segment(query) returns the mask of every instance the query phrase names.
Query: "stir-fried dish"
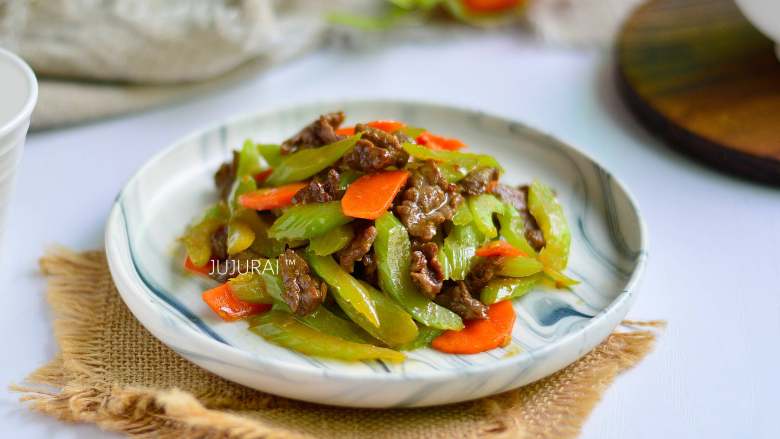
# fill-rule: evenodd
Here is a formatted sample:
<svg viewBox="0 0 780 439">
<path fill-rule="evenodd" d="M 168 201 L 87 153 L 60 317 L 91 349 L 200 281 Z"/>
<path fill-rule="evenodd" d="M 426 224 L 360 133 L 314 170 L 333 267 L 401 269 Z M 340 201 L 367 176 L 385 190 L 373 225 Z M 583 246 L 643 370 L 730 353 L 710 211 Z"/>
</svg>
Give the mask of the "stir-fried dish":
<svg viewBox="0 0 780 439">
<path fill-rule="evenodd" d="M 511 302 L 542 282 L 562 289 L 577 283 L 563 274 L 569 256 L 570 234 L 567 222 L 553 190 L 537 180 L 517 188 L 500 182 L 504 169 L 492 156 L 462 151 L 467 147 L 457 139 L 444 137 L 395 121 L 383 120 L 341 127 L 346 115 L 340 112 L 323 115 L 280 144 L 259 144 L 248 140 L 213 176 L 220 199 L 189 227 L 181 239 L 187 251 L 186 269 L 211 278 L 221 284 L 203 293 L 203 300 L 224 321 L 247 320 L 250 331 L 279 346 L 310 355 L 350 361 L 365 360 L 404 361 L 403 351 L 429 347 L 445 353 L 474 354 L 509 344 L 515 317 Z"/>
</svg>

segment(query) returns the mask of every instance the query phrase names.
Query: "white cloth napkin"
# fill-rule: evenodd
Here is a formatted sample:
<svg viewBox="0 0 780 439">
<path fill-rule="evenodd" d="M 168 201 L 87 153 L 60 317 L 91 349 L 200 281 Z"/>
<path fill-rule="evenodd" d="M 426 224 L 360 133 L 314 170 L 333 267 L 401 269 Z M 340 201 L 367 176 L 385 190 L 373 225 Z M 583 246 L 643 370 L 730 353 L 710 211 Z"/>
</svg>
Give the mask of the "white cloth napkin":
<svg viewBox="0 0 780 439">
<path fill-rule="evenodd" d="M 282 62 L 321 44 L 330 28 L 325 18 L 328 10 L 348 11 L 354 14 L 379 14 L 386 0 L 5 0 L 0 0 L 0 45 L 20 54 L 41 77 L 39 101 L 32 122 L 32 129 L 47 128 L 135 111 L 216 88 Z M 532 0 L 527 14 L 533 27 L 546 40 L 562 43 L 602 43 L 608 40 L 630 8 L 641 0 Z M 341 33 L 364 47 L 373 38 L 355 38 L 355 31 Z M 395 32 L 392 36 L 409 38 L 409 32 Z"/>
</svg>

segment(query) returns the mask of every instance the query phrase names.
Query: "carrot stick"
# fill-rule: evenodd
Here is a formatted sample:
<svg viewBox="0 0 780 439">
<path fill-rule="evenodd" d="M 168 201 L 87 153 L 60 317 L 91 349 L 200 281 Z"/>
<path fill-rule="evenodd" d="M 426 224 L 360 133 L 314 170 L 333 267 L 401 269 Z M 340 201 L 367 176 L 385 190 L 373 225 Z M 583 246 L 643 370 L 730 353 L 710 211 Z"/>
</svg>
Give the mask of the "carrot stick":
<svg viewBox="0 0 780 439">
<path fill-rule="evenodd" d="M 432 134 L 432 133 L 425 131 L 416 138 L 416 142 L 421 145 L 423 145 L 431 149 L 445 150 L 456 151 L 466 146 L 464 143 L 457 139 L 453 138 L 449 138 Z"/>
<path fill-rule="evenodd" d="M 335 130 L 336 135 L 347 136 L 351 136 L 355 134 L 355 128 L 353 127 L 345 127 Z"/>
<path fill-rule="evenodd" d="M 294 183 L 274 188 L 266 188 L 244 194 L 239 197 L 239 203 L 246 208 L 257 210 L 268 210 L 276 208 L 284 207 L 291 204 L 293 196 L 300 190 L 306 186 L 306 183 Z"/>
<path fill-rule="evenodd" d="M 226 283 L 202 293 L 203 299 L 209 307 L 225 321 L 234 321 L 245 317 L 262 313 L 270 309 L 272 305 L 266 304 L 255 304 L 243 301 L 235 297 L 230 288 L 230 284 Z"/>
<path fill-rule="evenodd" d="M 378 120 L 369 122 L 365 125 L 391 133 L 399 130 L 407 126 L 402 122 L 391 120 Z M 335 133 L 339 135 L 346 136 L 350 136 L 355 134 L 355 127 L 344 127 L 336 130 Z"/>
<path fill-rule="evenodd" d="M 513 246 L 508 242 L 501 240 L 495 240 L 497 241 L 492 241 L 485 244 L 476 250 L 476 255 L 483 257 L 508 256 L 520 256 L 527 257 L 527 255 L 522 251 Z"/>
<path fill-rule="evenodd" d="M 184 262 L 184 266 L 185 270 L 195 274 L 207 276 L 209 275 L 211 268 L 211 260 L 202 266 L 196 266 L 187 255 Z"/>
<path fill-rule="evenodd" d="M 351 217 L 369 219 L 376 219 L 387 211 L 396 195 L 404 185 L 409 175 L 409 171 L 401 170 L 396 170 L 365 175 L 359 178 L 349 185 L 344 196 L 341 201 L 342 210 L 344 214 Z"/>
<path fill-rule="evenodd" d="M 406 126 L 403 122 L 392 120 L 378 120 L 376 121 L 368 122 L 367 125 L 380 130 L 390 133 L 400 130 Z"/>
<path fill-rule="evenodd" d="M 503 301 L 490 306 L 488 310 L 488 320 L 466 320 L 464 329 L 458 331 L 448 330 L 433 340 L 432 347 L 442 352 L 454 354 L 474 354 L 490 350 L 498 347 L 505 346 L 511 341 L 511 334 L 515 319 L 515 313 L 511 301 Z"/>
</svg>

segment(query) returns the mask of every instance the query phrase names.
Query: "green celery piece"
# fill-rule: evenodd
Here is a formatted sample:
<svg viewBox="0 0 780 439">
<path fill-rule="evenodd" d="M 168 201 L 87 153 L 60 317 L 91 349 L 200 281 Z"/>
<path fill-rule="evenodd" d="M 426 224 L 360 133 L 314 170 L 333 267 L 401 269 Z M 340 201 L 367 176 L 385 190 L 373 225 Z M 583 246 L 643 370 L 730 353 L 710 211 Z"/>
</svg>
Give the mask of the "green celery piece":
<svg viewBox="0 0 780 439">
<path fill-rule="evenodd" d="M 391 362 L 401 362 L 406 358 L 403 354 L 394 350 L 361 343 L 357 343 L 318 331 L 296 320 L 292 315 L 279 311 L 271 310 L 253 320 L 254 326 L 250 326 L 250 331 L 277 345 L 308 355 L 348 361 L 377 360 L 383 360 Z"/>
<path fill-rule="evenodd" d="M 242 194 L 256 190 L 257 186 L 253 176 L 262 169 L 260 157 L 253 143 L 249 140 L 246 140 L 240 152 L 238 167 L 235 180 L 232 186 L 230 194 L 228 198 L 231 218 L 228 224 L 228 252 L 231 254 L 236 254 L 250 247 L 255 239 L 255 234 L 251 227 L 243 221 L 236 218 L 245 210 L 238 202 L 239 198 Z"/>
<path fill-rule="evenodd" d="M 474 196 L 468 197 L 468 201 L 473 220 L 480 232 L 489 238 L 494 238 L 499 234 L 493 221 L 493 213 L 503 213 L 505 209 L 503 204 L 493 194 L 481 194 Z"/>
<path fill-rule="evenodd" d="M 281 254 L 285 249 L 286 242 L 269 237 L 270 225 L 253 210 L 249 209 L 244 209 L 238 214 L 238 218 L 252 229 L 255 235 L 255 238 L 250 247 L 252 251 L 266 258 L 274 258 Z"/>
<path fill-rule="evenodd" d="M 264 159 L 268 165 L 272 168 L 278 166 L 282 159 L 280 145 L 276 144 L 257 144 L 256 146 L 259 153 Z"/>
<path fill-rule="evenodd" d="M 320 306 L 312 313 L 304 317 L 296 316 L 297 319 L 312 328 L 324 333 L 357 343 L 366 343 L 373 344 L 378 342 L 353 322 L 340 318 L 323 306 Z"/>
<path fill-rule="evenodd" d="M 254 242 L 256 236 L 253 229 L 245 222 L 236 218 L 232 218 L 228 223 L 227 234 L 227 248 L 228 254 L 233 255 L 237 254 L 249 248 Z"/>
<path fill-rule="evenodd" d="M 269 231 L 269 236 L 278 240 L 291 239 L 310 239 L 323 234 L 339 226 L 349 223 L 353 219 L 343 215 L 340 200 L 323 203 L 300 204 L 290 207 L 274 222 Z"/>
<path fill-rule="evenodd" d="M 455 213 L 452 218 L 453 224 L 458 225 L 465 225 L 470 223 L 473 219 L 468 202 L 462 202 L 457 208 Z"/>
<path fill-rule="evenodd" d="M 541 274 L 537 274 L 532 276 L 520 278 L 496 278 L 491 280 L 480 292 L 480 301 L 487 305 L 490 305 L 501 301 L 514 299 L 522 296 L 527 293 L 541 281 Z"/>
<path fill-rule="evenodd" d="M 467 169 L 461 166 L 454 164 L 444 164 L 440 163 L 438 167 L 443 178 L 449 183 L 456 183 L 463 179 L 468 173 Z"/>
<path fill-rule="evenodd" d="M 464 280 L 471 268 L 475 257 L 476 250 L 481 244 L 485 242 L 485 238 L 473 222 L 462 226 L 457 225 L 453 226 L 449 234 L 445 239 L 439 250 L 438 257 L 444 272 L 445 278 L 455 280 Z"/>
<path fill-rule="evenodd" d="M 523 218 L 517 210 L 510 204 L 504 202 L 504 211 L 499 214 L 500 236 L 515 247 L 527 254 L 535 257 L 537 254 L 534 248 L 530 245 L 525 237 L 525 223 Z"/>
<path fill-rule="evenodd" d="M 298 320 L 311 327 L 322 332 L 355 342 L 359 342 L 376 343 L 376 340 L 354 323 L 337 315 L 326 307 L 321 305 L 312 313 L 306 316 L 293 316 Z M 266 292 L 274 299 L 274 308 L 289 313 L 291 312 L 288 305 L 284 301 L 283 296 L 284 286 L 281 277 L 277 271 L 271 270 L 264 270 L 261 275 L 266 287 Z"/>
<path fill-rule="evenodd" d="M 339 305 L 349 318 L 372 336 L 390 346 L 399 346 L 414 340 L 417 336 L 417 327 L 411 317 L 398 305 L 391 299 L 369 285 L 354 278 L 335 262 L 331 256 L 318 256 L 309 250 L 306 255 L 312 269 L 329 285 L 329 289 Z"/>
<path fill-rule="evenodd" d="M 229 218 L 229 210 L 227 206 L 223 201 L 217 204 L 208 208 L 198 222 L 188 227 L 186 232 L 180 239 L 184 246 L 188 256 L 194 265 L 199 266 L 205 265 L 211 259 L 211 235 L 219 228 L 226 224 Z"/>
<path fill-rule="evenodd" d="M 261 275 L 252 271 L 248 271 L 228 280 L 231 292 L 238 298 L 244 301 L 252 303 L 272 304 L 274 302 L 273 298 L 268 292 L 266 288 L 265 283 Z M 265 260 L 260 263 L 264 264 Z"/>
<path fill-rule="evenodd" d="M 334 163 L 340 159 L 345 153 L 351 149 L 360 138 L 361 134 L 357 134 L 319 148 L 313 148 L 301 150 L 286 156 L 282 160 L 273 170 L 267 181 L 267 185 L 276 186 L 301 181 L 313 176 Z"/>
<path fill-rule="evenodd" d="M 261 156 L 256 146 L 251 140 L 247 139 L 244 143 L 240 152 L 238 166 L 236 174 L 238 180 L 245 176 L 253 176 L 263 170 L 263 164 L 261 161 Z"/>
<path fill-rule="evenodd" d="M 514 277 L 523 277 L 532 275 L 541 272 L 543 268 L 543 264 L 535 258 L 531 257 L 526 257 L 519 256 L 508 258 L 503 262 L 498 273 L 503 276 Z"/>
<path fill-rule="evenodd" d="M 412 139 L 415 139 L 423 133 L 427 131 L 426 129 L 419 127 L 411 126 L 407 125 L 400 130 L 403 134 Z M 438 1 L 440 0 L 433 0 Z"/>
<path fill-rule="evenodd" d="M 354 230 L 347 224 L 335 228 L 324 234 L 316 237 L 311 238 L 309 243 L 310 247 L 315 254 L 319 256 L 324 256 L 332 254 L 340 250 L 350 243 L 354 236 Z"/>
<path fill-rule="evenodd" d="M 502 173 L 504 172 L 503 168 L 496 159 L 488 155 L 442 150 L 434 150 L 420 145 L 409 143 L 405 143 L 401 146 L 413 157 L 422 160 L 432 160 L 461 166 L 470 171 L 480 167 L 492 167 L 497 169 Z"/>
<path fill-rule="evenodd" d="M 341 173 L 339 181 L 339 190 L 342 191 L 346 190 L 349 185 L 360 177 L 362 174 L 353 170 L 346 170 Z"/>
<path fill-rule="evenodd" d="M 239 204 L 239 197 L 244 194 L 250 192 L 257 190 L 256 182 L 253 177 L 249 175 L 246 175 L 242 177 L 237 177 L 231 189 L 231 192 L 228 199 L 230 200 L 230 209 L 231 215 L 234 215 L 241 210 L 245 208 Z"/>
<path fill-rule="evenodd" d="M 283 308 L 289 312 L 289 308 L 283 298 L 284 292 L 284 286 L 280 275 L 278 272 L 278 259 L 274 259 L 273 262 L 275 270 L 262 270 L 261 277 L 265 284 L 266 292 L 273 298 L 276 303 L 283 305 Z"/>
<path fill-rule="evenodd" d="M 352 315 L 359 315 L 372 329 L 379 328 L 380 324 L 379 316 L 374 303 L 370 295 L 355 278 L 351 276 L 329 256 L 317 256 L 309 248 L 306 255 L 311 268 L 332 288 L 329 288 L 341 307 L 354 322 L 361 324 Z M 364 324 L 360 326 L 368 331 Z M 348 305 L 344 306 L 342 302 Z"/>
<path fill-rule="evenodd" d="M 241 218 L 250 216 L 245 213 L 246 209 L 239 204 L 238 199 L 242 194 L 253 191 L 257 189 L 256 183 L 254 179 L 251 175 L 245 175 L 237 178 L 233 185 L 229 199 L 230 213 L 231 217 L 228 223 L 228 254 L 236 254 L 250 247 L 253 243 L 256 237 L 253 227 Z M 239 163 L 239 169 L 242 163 L 246 161 L 242 150 L 241 160 Z"/>
<path fill-rule="evenodd" d="M 433 340 L 444 332 L 444 330 L 429 327 L 422 325 L 418 325 L 418 337 L 413 341 L 397 348 L 400 351 L 411 351 L 429 346 Z"/>
<path fill-rule="evenodd" d="M 570 230 L 562 208 L 558 202 L 552 189 L 536 180 L 529 186 L 528 203 L 528 209 L 539 225 L 545 239 L 545 246 L 539 254 L 539 259 L 545 266 L 557 271 L 563 271 L 567 266 L 571 240 Z"/>
<path fill-rule="evenodd" d="M 390 296 L 418 321 L 424 325 L 440 329 L 453 329 L 458 330 L 463 328 L 462 320 L 457 314 L 435 303 L 420 293 L 412 281 L 410 274 L 411 257 L 410 252 L 411 245 L 407 230 L 403 225 L 391 212 L 387 212 L 375 221 L 377 235 L 374 244 L 378 268 L 379 283 L 382 291 Z"/>
<path fill-rule="evenodd" d="M 352 322 L 339 317 L 325 307 L 321 306 L 309 315 L 303 316 L 292 315 L 296 320 L 316 330 L 326 334 L 338 337 L 342 339 L 358 343 L 365 343 L 374 344 L 378 342 L 371 337 L 364 331 Z M 275 302 L 273 310 L 291 314 L 288 306 L 282 302 Z M 253 316 L 248 319 L 250 327 L 255 326 L 260 316 Z"/>
</svg>

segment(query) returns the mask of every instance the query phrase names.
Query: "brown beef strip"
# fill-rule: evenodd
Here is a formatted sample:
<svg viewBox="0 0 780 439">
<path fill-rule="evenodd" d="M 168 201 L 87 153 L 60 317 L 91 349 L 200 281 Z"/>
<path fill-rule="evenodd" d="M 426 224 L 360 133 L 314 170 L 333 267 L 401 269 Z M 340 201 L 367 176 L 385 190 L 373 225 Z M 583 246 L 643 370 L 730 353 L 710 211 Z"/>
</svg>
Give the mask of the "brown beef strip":
<svg viewBox="0 0 780 439">
<path fill-rule="evenodd" d="M 527 208 L 528 186 L 524 185 L 518 188 L 514 188 L 499 183 L 493 191 L 496 194 L 504 201 L 512 205 L 520 214 L 524 221 L 525 234 L 525 238 L 534 249 L 538 251 L 545 245 L 544 237 L 535 219 L 530 213 Z"/>
<path fill-rule="evenodd" d="M 235 179 L 240 155 L 238 151 L 233 151 L 233 156 L 232 160 L 221 165 L 214 175 L 214 182 L 221 199 L 226 200 L 228 197 L 232 188 L 233 183 Z"/>
<path fill-rule="evenodd" d="M 465 281 L 448 282 L 440 294 L 436 296 L 435 302 L 442 306 L 446 307 L 460 316 L 465 320 L 480 319 L 488 319 L 487 306 L 472 296 Z"/>
<path fill-rule="evenodd" d="M 395 135 L 373 127 L 363 124 L 357 124 L 355 127 L 355 133 L 362 133 L 361 140 L 367 140 L 377 147 L 382 148 L 390 152 L 394 165 L 399 168 L 403 168 L 408 161 L 409 155 L 401 146 L 401 144 Z"/>
<path fill-rule="evenodd" d="M 416 141 L 401 131 L 397 131 L 393 133 L 392 134 L 398 142 L 399 144 L 408 143 L 416 143 Z"/>
<path fill-rule="evenodd" d="M 285 302 L 290 308 L 293 313 L 302 316 L 307 315 L 316 310 L 326 297 L 327 289 L 327 285 L 312 274 L 306 261 L 291 249 L 287 249 L 279 257 L 279 269 L 284 286 L 283 298 Z"/>
<path fill-rule="evenodd" d="M 488 258 L 483 258 L 471 268 L 466 278 L 466 283 L 469 290 L 475 293 L 481 291 L 488 282 L 497 275 L 506 258 L 502 257 L 486 257 Z"/>
<path fill-rule="evenodd" d="M 470 171 L 458 184 L 463 188 L 463 194 L 470 195 L 478 195 L 486 192 L 491 183 L 498 180 L 499 174 L 497 169 L 488 167 L 483 167 Z"/>
<path fill-rule="evenodd" d="M 446 182 L 434 162 L 427 161 L 413 171 L 407 182 L 407 186 L 396 201 L 395 211 L 401 221 L 406 227 L 410 235 L 423 241 L 430 241 L 436 234 L 439 225 L 452 218 L 457 207 L 463 198 L 458 192 L 457 186 Z"/>
<path fill-rule="evenodd" d="M 305 127 L 295 135 L 283 142 L 281 146 L 281 154 L 286 155 L 297 151 L 301 149 L 321 147 L 339 140 L 343 138 L 335 132 L 344 121 L 345 117 L 344 112 L 334 112 L 322 115 L 316 120 Z"/>
<path fill-rule="evenodd" d="M 377 234 L 376 226 L 370 225 L 364 227 L 356 232 L 351 242 L 344 248 L 337 253 L 341 267 L 351 273 L 354 271 L 354 262 L 361 260 L 370 250 Z"/>
<path fill-rule="evenodd" d="M 397 137 L 393 134 L 362 124 L 356 124 L 355 133 L 361 133 L 362 137 L 356 144 L 342 159 L 342 166 L 347 168 L 366 173 L 378 172 L 391 166 L 402 168 L 408 163 L 409 155 L 402 147 Z"/>
<path fill-rule="evenodd" d="M 372 250 L 364 255 L 361 261 L 362 269 L 360 277 L 371 285 L 378 286 L 378 265 L 376 259 L 374 251 Z"/>
<path fill-rule="evenodd" d="M 430 242 L 424 243 L 415 243 L 411 255 L 410 275 L 413 282 L 424 295 L 432 299 L 441 291 L 444 280 L 444 275 L 442 267 L 438 259 L 438 247 L 436 243 Z"/>
<path fill-rule="evenodd" d="M 222 260 L 228 258 L 228 253 L 227 249 L 228 245 L 227 240 L 227 225 L 218 228 L 211 237 L 211 259 L 218 259 Z"/>
<path fill-rule="evenodd" d="M 386 149 L 378 147 L 369 141 L 361 138 L 352 149 L 342 157 L 342 166 L 346 168 L 355 170 L 361 172 L 370 173 L 377 172 L 391 166 L 395 163 L 392 153 Z"/>
<path fill-rule="evenodd" d="M 319 175 L 310 181 L 307 186 L 303 188 L 294 195 L 292 199 L 292 204 L 321 203 L 339 199 L 342 195 L 339 190 L 339 172 L 331 167 L 327 172 Z"/>
</svg>

